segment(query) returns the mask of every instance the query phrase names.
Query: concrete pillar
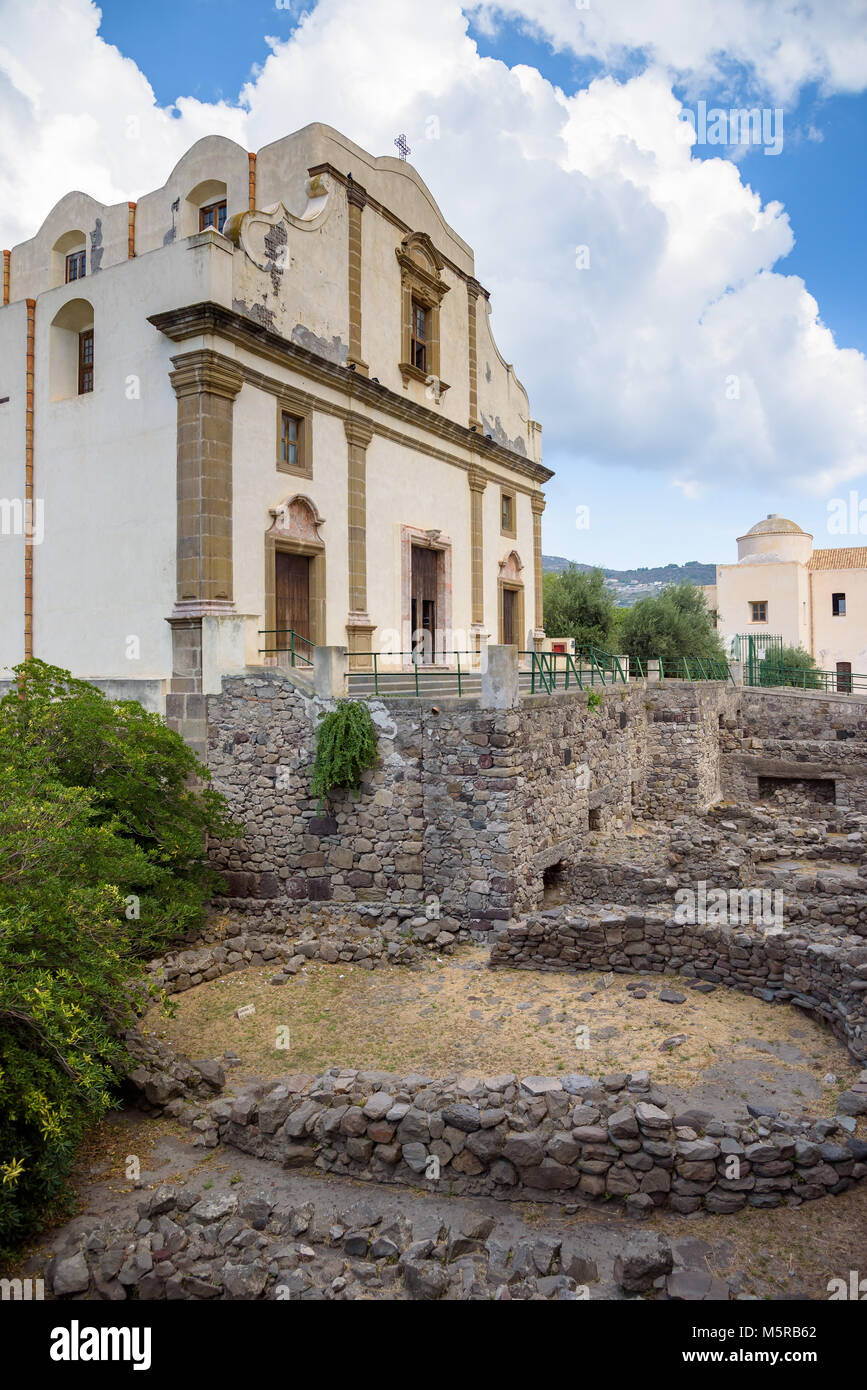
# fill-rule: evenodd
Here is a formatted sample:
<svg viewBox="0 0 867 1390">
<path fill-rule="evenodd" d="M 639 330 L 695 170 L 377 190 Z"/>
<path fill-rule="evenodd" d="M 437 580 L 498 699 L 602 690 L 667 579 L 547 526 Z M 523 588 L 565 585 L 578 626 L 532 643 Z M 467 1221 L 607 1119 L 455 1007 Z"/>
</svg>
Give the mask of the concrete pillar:
<svg viewBox="0 0 867 1390">
<path fill-rule="evenodd" d="M 741 687 L 744 685 L 744 667 L 742 662 L 738 661 L 730 661 L 729 668 L 735 685 Z"/>
<path fill-rule="evenodd" d="M 201 619 L 201 641 L 200 658 L 202 689 L 204 694 L 222 694 L 222 676 L 243 674 L 247 668 L 248 646 L 252 645 L 249 629 L 262 620 L 252 615 L 232 614 L 228 615 L 203 615 Z"/>
<path fill-rule="evenodd" d="M 651 659 L 646 662 L 647 674 L 647 679 L 649 684 L 657 684 L 661 681 L 660 667 L 660 663 L 658 659 Z"/>
<path fill-rule="evenodd" d="M 486 649 L 487 661 L 482 673 L 482 685 L 481 704 L 483 708 L 498 709 L 506 709 L 516 707 L 520 701 L 519 690 L 518 649 L 515 645 L 490 645 Z"/>
<path fill-rule="evenodd" d="M 628 681 L 630 673 L 630 659 L 628 655 L 617 655 L 616 659 L 620 664 L 624 676 Z"/>
<path fill-rule="evenodd" d="M 325 700 L 344 698 L 346 694 L 346 678 L 348 670 L 348 648 L 344 646 L 318 646 L 313 649 L 313 675 L 314 691 L 317 697 Z"/>
</svg>

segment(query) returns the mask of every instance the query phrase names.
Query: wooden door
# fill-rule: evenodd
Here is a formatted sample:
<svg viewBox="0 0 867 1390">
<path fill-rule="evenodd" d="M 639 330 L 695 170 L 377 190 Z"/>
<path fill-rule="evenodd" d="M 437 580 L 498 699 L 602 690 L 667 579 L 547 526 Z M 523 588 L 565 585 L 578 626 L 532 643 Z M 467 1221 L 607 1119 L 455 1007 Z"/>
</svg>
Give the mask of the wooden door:
<svg viewBox="0 0 867 1390">
<path fill-rule="evenodd" d="M 841 693 L 852 693 L 851 663 L 847 662 L 837 662 L 836 666 L 837 676 L 837 691 Z"/>
<path fill-rule="evenodd" d="M 277 550 L 275 554 L 276 572 L 276 623 L 277 631 L 275 645 L 279 651 L 290 650 L 291 636 L 290 629 L 302 638 L 310 639 L 310 560 L 308 556 L 297 555 Z M 301 647 L 301 655 L 309 655 L 306 641 Z"/>
<path fill-rule="evenodd" d="M 429 548 L 412 546 L 411 608 L 411 623 L 413 652 L 419 664 L 432 664 L 435 658 L 437 621 L 437 591 L 439 552 Z"/>
<path fill-rule="evenodd" d="M 503 588 L 503 645 L 517 645 L 515 633 L 515 615 L 517 594 L 513 589 Z"/>
</svg>

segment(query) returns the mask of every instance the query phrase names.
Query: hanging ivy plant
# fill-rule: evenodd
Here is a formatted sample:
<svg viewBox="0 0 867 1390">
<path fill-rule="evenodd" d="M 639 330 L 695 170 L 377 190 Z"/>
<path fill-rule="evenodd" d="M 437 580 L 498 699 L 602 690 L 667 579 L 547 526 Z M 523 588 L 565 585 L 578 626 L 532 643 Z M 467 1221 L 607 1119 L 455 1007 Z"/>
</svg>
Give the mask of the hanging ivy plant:
<svg viewBox="0 0 867 1390">
<path fill-rule="evenodd" d="M 321 719 L 317 735 L 317 746 L 310 792 L 322 802 L 334 788 L 344 787 L 357 792 L 363 772 L 376 764 L 377 758 L 376 733 L 367 704 L 361 701 L 340 700 L 335 708 Z"/>
</svg>

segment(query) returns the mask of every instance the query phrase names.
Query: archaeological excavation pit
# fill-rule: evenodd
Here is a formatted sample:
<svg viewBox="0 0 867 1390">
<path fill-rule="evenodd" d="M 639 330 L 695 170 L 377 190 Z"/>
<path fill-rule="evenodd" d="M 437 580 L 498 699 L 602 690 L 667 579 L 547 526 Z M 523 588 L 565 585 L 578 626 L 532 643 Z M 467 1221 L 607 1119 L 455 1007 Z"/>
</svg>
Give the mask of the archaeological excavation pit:
<svg viewBox="0 0 867 1390">
<path fill-rule="evenodd" d="M 273 986 L 271 967 L 253 967 L 195 987 L 173 998 L 174 1018 L 155 1007 L 145 1019 L 145 1030 L 190 1057 L 235 1053 L 241 1061 L 228 1072 L 233 1086 L 253 1076 L 267 1081 L 291 1073 L 318 1074 L 336 1065 L 443 1077 L 450 1074 L 486 1076 L 508 1072 L 560 1076 L 578 1072 L 598 1077 L 644 1071 L 675 1100 L 709 1103 L 720 1116 L 745 1117 L 747 1099 L 783 1110 L 833 1113 L 835 1098 L 858 1074 L 844 1047 L 821 1025 L 789 1005 L 773 1005 L 726 988 L 699 993 L 678 976 L 613 974 L 595 971 L 565 976 L 522 970 L 488 970 L 488 948 L 466 945 L 441 961 L 429 960 L 419 969 L 366 970 L 347 964 L 332 965 L 313 960 L 285 986 Z M 252 1005 L 253 1011 L 238 1019 L 235 1011 Z M 672 993 L 679 1003 L 660 997 Z"/>
<path fill-rule="evenodd" d="M 758 800 L 798 815 L 805 815 L 811 808 L 836 805 L 836 782 L 829 778 L 806 778 L 771 776 L 758 776 Z"/>
</svg>

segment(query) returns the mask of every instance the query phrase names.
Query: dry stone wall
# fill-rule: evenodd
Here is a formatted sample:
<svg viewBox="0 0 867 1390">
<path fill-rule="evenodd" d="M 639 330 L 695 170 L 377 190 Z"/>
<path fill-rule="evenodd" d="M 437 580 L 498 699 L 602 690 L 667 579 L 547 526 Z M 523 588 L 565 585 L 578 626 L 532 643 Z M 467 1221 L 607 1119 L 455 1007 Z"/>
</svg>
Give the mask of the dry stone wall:
<svg viewBox="0 0 867 1390">
<path fill-rule="evenodd" d="M 802 813 L 822 814 L 830 806 L 858 811 L 867 810 L 867 704 L 851 697 L 834 698 L 816 693 L 745 688 L 731 693 L 720 731 L 720 776 L 724 796 L 743 803 L 760 800 L 760 782 L 779 778 L 783 802 L 788 810 L 797 810 L 796 781 L 834 781 L 835 801 L 818 801 L 829 794 L 817 788 L 803 798 Z"/>
<path fill-rule="evenodd" d="M 309 793 L 318 719 L 330 706 L 304 694 L 277 671 L 224 679 L 222 695 L 208 697 L 208 760 L 215 784 L 248 830 L 241 842 L 212 845 L 213 860 L 227 874 L 230 906 L 268 917 L 299 906 L 323 908 L 336 915 L 366 904 L 419 912 L 431 901 L 446 930 L 484 930 L 540 905 L 546 870 L 576 864 L 587 853 L 590 828 L 617 833 L 636 817 L 663 820 L 703 812 L 721 796 L 756 802 L 759 778 L 797 766 L 836 779 L 838 803 L 855 807 L 867 802 L 867 706 L 856 702 L 747 690 L 716 684 L 669 682 L 649 689 L 643 681 L 603 690 L 601 705 L 592 709 L 584 692 L 529 698 L 514 710 L 484 710 L 476 700 L 395 699 L 369 702 L 379 740 L 379 764 L 366 775 L 357 798 L 342 792 L 320 806 Z"/>
</svg>

